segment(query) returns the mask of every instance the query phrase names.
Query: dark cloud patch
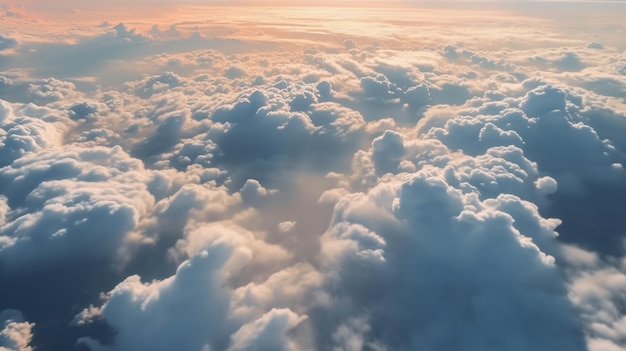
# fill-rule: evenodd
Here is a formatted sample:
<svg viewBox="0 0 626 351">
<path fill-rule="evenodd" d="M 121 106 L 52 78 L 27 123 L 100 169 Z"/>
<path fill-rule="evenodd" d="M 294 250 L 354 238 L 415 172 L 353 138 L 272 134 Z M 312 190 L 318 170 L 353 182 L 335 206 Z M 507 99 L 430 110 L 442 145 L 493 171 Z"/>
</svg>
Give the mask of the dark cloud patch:
<svg viewBox="0 0 626 351">
<path fill-rule="evenodd" d="M 94 115 L 98 112 L 98 108 L 96 105 L 90 104 L 87 102 L 77 103 L 72 105 L 69 109 L 70 113 L 70 118 L 77 120 L 85 120 L 94 119 Z"/>
<path fill-rule="evenodd" d="M 0 51 L 1 51 L 13 48 L 17 46 L 19 42 L 15 39 L 11 37 L 4 34 L 0 34 Z"/>
<path fill-rule="evenodd" d="M 457 47 L 453 45 L 449 45 L 445 47 L 444 47 L 442 52 L 443 56 L 451 60 L 455 60 L 459 57 L 459 53 Z"/>
<path fill-rule="evenodd" d="M 576 71 L 581 69 L 585 66 L 581 61 L 576 53 L 572 52 L 567 52 L 562 55 L 562 57 L 553 63 L 557 66 L 562 69 L 570 71 Z"/>
<path fill-rule="evenodd" d="M 154 133 L 135 147 L 133 151 L 133 156 L 148 160 L 153 156 L 158 155 L 169 150 L 179 142 L 183 126 L 188 116 L 175 114 L 174 115 L 164 118 L 162 122 L 157 126 Z"/>
<path fill-rule="evenodd" d="M 532 90 L 527 93 L 519 106 L 529 117 L 539 117 L 553 111 L 565 112 L 566 108 L 566 92 L 561 89 L 549 85 L 545 85 Z"/>
<path fill-rule="evenodd" d="M 37 270 L 25 271 L 16 271 L 0 264 L 0 279 L 5 287 L 0 293 L 0 308 L 19 308 L 34 326 L 32 326 L 32 344 L 35 348 L 45 350 L 87 350 L 76 346 L 76 340 L 85 335 L 92 335 L 111 343 L 114 333 L 106 324 L 99 322 L 95 323 L 88 328 L 71 327 L 70 324 L 75 314 L 79 313 L 84 307 L 98 302 L 102 290 L 122 279 L 106 262 L 87 259 L 78 264 L 72 262 L 51 264 L 47 267 L 41 267 Z"/>
<path fill-rule="evenodd" d="M 244 76 L 245 75 L 245 71 L 242 69 L 238 67 L 233 66 L 225 70 L 224 74 L 227 78 L 231 79 L 240 78 Z"/>
<path fill-rule="evenodd" d="M 430 90 L 427 84 L 421 84 L 419 85 L 413 86 L 407 89 L 402 100 L 402 101 L 406 103 L 413 109 L 418 109 L 423 107 L 427 105 L 431 100 L 430 95 Z"/>
<path fill-rule="evenodd" d="M 450 83 L 445 83 L 440 87 L 430 87 L 430 96 L 433 104 L 459 105 L 463 104 L 472 96 L 469 90 L 466 86 Z"/>
<path fill-rule="evenodd" d="M 588 43 L 586 47 L 590 49 L 592 49 L 601 50 L 605 48 L 603 44 L 598 42 L 593 41 L 593 42 Z"/>
<path fill-rule="evenodd" d="M 404 90 L 408 89 L 410 87 L 415 85 L 416 83 L 415 77 L 414 77 L 412 72 L 408 69 L 403 67 L 398 67 L 386 65 L 380 65 L 374 69 L 382 74 L 391 82 L 396 86 Z"/>
<path fill-rule="evenodd" d="M 382 136 L 373 140 L 372 145 L 372 158 L 375 167 L 378 173 L 382 174 L 390 172 L 393 173 L 397 171 L 401 160 L 405 154 L 406 150 L 403 144 L 403 137 L 398 133 L 387 130 Z"/>
<path fill-rule="evenodd" d="M 599 94 L 603 95 L 622 99 L 622 101 L 626 102 L 626 85 L 621 80 L 609 77 L 602 78 L 593 79 L 582 84 L 584 87 Z"/>
<path fill-rule="evenodd" d="M 354 49 L 358 46 L 357 45 L 355 41 L 351 39 L 347 39 L 342 43 L 344 43 L 344 47 L 349 50 Z"/>
<path fill-rule="evenodd" d="M 394 94 L 391 90 L 392 87 L 391 84 L 384 75 L 380 75 L 375 77 L 364 77 L 360 80 L 363 91 L 364 96 L 370 98 L 378 98 L 385 99 L 390 97 Z"/>
<path fill-rule="evenodd" d="M 623 210 L 626 205 L 626 177 L 618 186 L 598 183 L 592 184 L 585 184 L 584 193 L 571 194 L 559 193 L 552 197 L 553 204 L 545 213 L 562 219 L 563 223 L 560 228 L 561 238 L 564 242 L 576 244 L 584 248 L 606 255 L 620 257 L 624 255 L 626 250 L 623 244 L 626 231 L 626 221 L 623 214 Z"/>
</svg>

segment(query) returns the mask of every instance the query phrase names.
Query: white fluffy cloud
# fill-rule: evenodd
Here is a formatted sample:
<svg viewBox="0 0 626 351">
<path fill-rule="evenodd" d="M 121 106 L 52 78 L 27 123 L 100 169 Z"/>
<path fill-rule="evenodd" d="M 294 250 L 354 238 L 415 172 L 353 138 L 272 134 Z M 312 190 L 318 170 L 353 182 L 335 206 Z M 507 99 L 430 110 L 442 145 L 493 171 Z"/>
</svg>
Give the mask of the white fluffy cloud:
<svg viewBox="0 0 626 351">
<path fill-rule="evenodd" d="M 3 328 L 0 332 L 0 350 L 5 351 L 32 351 L 33 349 L 30 345 L 32 337 L 32 329 L 34 325 L 24 320 L 21 312 L 14 310 L 5 310 L 0 313 L 0 320 Z"/>
<path fill-rule="evenodd" d="M 474 350 L 501 348 L 509 350 L 524 349 L 584 349 L 582 335 L 575 321 L 573 309 L 568 305 L 565 287 L 554 264 L 554 258 L 544 253 L 539 245 L 546 243 L 549 251 L 557 222 L 543 219 L 531 205 L 512 195 L 499 195 L 496 199 L 481 201 L 475 191 L 464 192 L 447 183 L 444 170 L 425 170 L 406 177 L 379 184 L 366 194 L 355 194 L 344 197 L 336 206 L 333 221 L 323 240 L 324 261 L 329 273 L 331 290 L 338 305 L 333 307 L 343 313 L 346 321 L 364 314 L 369 317 L 364 340 L 393 349 L 451 349 Z"/>
<path fill-rule="evenodd" d="M 247 350 L 253 348 L 260 350 L 293 350 L 295 346 L 286 334 L 305 319 L 288 309 L 272 309 L 255 319 L 243 321 L 232 314 L 231 308 L 234 292 L 225 286 L 226 280 L 249 262 L 252 253 L 228 236 L 224 235 L 180 265 L 174 275 L 163 280 L 149 283 L 142 283 L 139 276 L 131 276 L 107 293 L 105 302 L 101 307 L 85 310 L 78 323 L 88 323 L 90 318 L 103 318 L 118 332 L 113 347 L 117 350 L 133 350 L 146 347 L 156 350 L 169 350 L 173 348 L 196 350 L 214 349 Z M 86 344 L 97 345 L 96 341 L 84 339 Z M 143 330 L 139 334 L 136 327 L 140 325 Z"/>
<path fill-rule="evenodd" d="M 114 255 L 138 224 L 139 220 L 149 212 L 155 201 L 148 188 L 152 180 L 138 161 L 130 158 L 120 147 L 111 149 L 105 148 L 70 148 L 30 153 L 0 170 L 4 185 L 1 190 L 7 197 L 11 211 L 6 215 L 7 221 L 1 226 L 2 240 L 0 259 L 7 264 L 29 264 L 33 262 L 48 264 L 52 260 L 74 259 L 73 256 L 86 257 L 105 255 Z"/>
</svg>

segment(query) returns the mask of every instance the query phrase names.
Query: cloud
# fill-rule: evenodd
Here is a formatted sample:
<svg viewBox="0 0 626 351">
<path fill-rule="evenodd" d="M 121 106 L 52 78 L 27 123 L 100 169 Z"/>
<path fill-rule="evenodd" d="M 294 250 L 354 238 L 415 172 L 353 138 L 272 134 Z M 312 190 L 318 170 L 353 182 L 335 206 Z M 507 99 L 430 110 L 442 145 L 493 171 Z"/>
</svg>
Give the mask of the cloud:
<svg viewBox="0 0 626 351">
<path fill-rule="evenodd" d="M 133 13 L 89 11 L 81 5 L 80 13 L 20 12 L 0 38 L 0 277 L 0 310 L 21 311 L 1 314 L 7 348 L 122 350 L 148 349 L 233 350 L 609 350 L 623 348 L 623 274 L 626 192 L 623 42 L 613 34 L 623 28 L 619 16 L 605 12 L 601 25 L 590 17 L 558 15 L 548 21 L 535 14 L 478 10 L 354 8 L 349 12 L 318 8 L 271 9 L 184 7 L 166 12 L 157 3 Z"/>
<path fill-rule="evenodd" d="M 587 48 L 593 49 L 597 49 L 599 50 L 604 49 L 604 45 L 602 43 L 596 42 L 595 41 L 587 44 Z"/>
<path fill-rule="evenodd" d="M 538 164 L 540 170 L 548 172 L 559 181 L 564 191 L 568 188 L 572 191 L 576 191 L 582 181 L 601 182 L 622 179 L 623 167 L 620 163 L 621 157 L 609 141 L 602 140 L 594 129 L 582 122 L 582 116 L 573 108 L 568 95 L 564 90 L 547 85 L 528 91 L 520 101 L 519 110 L 509 108 L 493 114 L 473 114 L 467 117 L 461 116 L 448 120 L 443 128 L 432 128 L 427 132 L 427 136 L 434 136 L 454 149 L 460 149 L 469 154 L 484 152 L 485 148 L 500 145 L 516 145 L 523 148 L 525 154 Z"/>
<path fill-rule="evenodd" d="M 286 309 L 272 309 L 255 320 L 242 325 L 230 311 L 233 292 L 224 286 L 225 280 L 250 261 L 250 253 L 238 246 L 225 235 L 180 265 L 174 275 L 163 280 L 143 284 L 138 276 L 130 276 L 106 295 L 106 301 L 102 306 L 83 313 L 81 323 L 88 323 L 90 318 L 103 318 L 117 331 L 115 350 L 129 350 L 146 347 L 157 350 L 168 350 L 173 348 L 196 349 L 218 349 L 241 350 L 253 347 L 263 350 L 292 350 L 293 346 L 286 333 L 306 318 Z M 136 325 L 142 325 L 143 333 L 137 333 Z M 93 340 L 83 339 L 84 343 L 95 344 Z"/>
<path fill-rule="evenodd" d="M 147 214 L 154 203 L 154 198 L 148 190 L 149 177 L 142 179 L 143 166 L 131 158 L 119 148 L 71 149 L 43 152 L 24 157 L 0 170 L 0 177 L 5 185 L 2 189 L 12 210 L 7 217 L 11 219 L 2 226 L 3 245 L 0 251 L 0 258 L 7 264 L 22 264 L 36 261 L 43 265 L 47 262 L 86 256 L 114 255 L 127 236 L 137 227 L 139 219 Z"/>
<path fill-rule="evenodd" d="M 30 344 L 32 337 L 32 329 L 34 325 L 24 320 L 21 312 L 14 310 L 5 310 L 0 313 L 0 319 L 3 323 L 3 328 L 0 332 L 0 350 L 7 351 L 30 351 L 34 349 L 30 346 Z"/>
<path fill-rule="evenodd" d="M 399 133 L 387 130 L 383 135 L 373 140 L 372 145 L 372 160 L 377 171 L 379 173 L 395 172 L 400 164 L 400 161 L 405 154 L 406 150 L 403 144 L 403 137 Z"/>
<path fill-rule="evenodd" d="M 295 327 L 306 318 L 298 315 L 289 310 L 285 309 L 279 310 L 273 309 L 254 322 L 243 326 L 232 337 L 233 343 L 228 350 L 236 351 L 237 350 L 248 350 L 252 349 L 259 350 L 296 350 L 295 346 L 290 344 L 286 337 L 287 332 Z"/>
<path fill-rule="evenodd" d="M 248 179 L 241 189 L 240 191 L 243 201 L 246 202 L 252 203 L 260 201 L 265 197 L 274 193 L 276 193 L 276 191 L 269 190 L 265 188 L 256 180 L 252 179 Z"/>
<path fill-rule="evenodd" d="M 0 51 L 2 51 L 16 47 L 18 43 L 19 42 L 15 39 L 10 37 L 3 34 L 0 34 Z"/>
<path fill-rule="evenodd" d="M 403 179 L 379 184 L 366 194 L 354 194 L 345 197 L 336 206 L 333 221 L 324 238 L 323 251 L 331 283 L 333 294 L 340 303 L 335 308 L 344 312 L 344 318 L 357 318 L 364 313 L 369 317 L 366 340 L 396 349 L 432 348 L 473 350 L 488 349 L 497 344 L 507 349 L 584 349 L 582 334 L 574 320 L 573 310 L 565 300 L 565 288 L 554 265 L 554 259 L 541 251 L 530 238 L 545 240 L 541 237 L 555 228 L 536 214 L 533 218 L 536 222 L 534 231 L 522 230 L 505 207 L 506 196 L 482 202 L 472 193 L 465 194 L 446 183 L 444 174 L 433 171 L 419 172 Z M 538 321 L 548 321 L 550 331 Z"/>
<path fill-rule="evenodd" d="M 28 116 L 16 116 L 11 105 L 4 100 L 0 100 L 0 123 L 2 123 L 2 134 L 0 134 L 0 149 L 4 155 L 0 157 L 0 166 L 7 166 L 17 159 L 26 154 L 41 151 L 47 148 L 60 145 L 62 135 L 53 123 L 47 123 L 36 116 L 35 118 Z"/>
<path fill-rule="evenodd" d="M 588 328 L 589 339 L 589 346 L 591 350 L 618 350 L 622 348 L 625 335 L 624 325 L 625 321 L 622 307 L 620 305 L 624 300 L 624 294 L 626 287 L 626 277 L 623 273 L 623 262 L 605 263 L 598 260 L 596 255 L 594 262 L 576 275 L 571 284 L 570 297 L 576 306 L 580 310 L 581 316 Z"/>
<path fill-rule="evenodd" d="M 296 227 L 297 223 L 298 222 L 292 221 L 283 221 L 285 222 L 280 222 L 278 226 L 279 227 L 279 231 L 284 232 L 289 232 L 293 230 Z"/>
<path fill-rule="evenodd" d="M 210 251 L 204 251 L 190 260 L 183 263 L 177 270 L 176 274 L 168 279 L 145 284 L 141 282 L 139 276 L 131 276 L 121 283 L 108 293 L 106 303 L 99 309 L 94 311 L 117 330 L 116 341 L 116 350 L 132 350 L 145 347 L 157 350 L 165 350 L 174 348 L 201 349 L 206 346 L 214 350 L 222 341 L 220 335 L 225 327 L 224 320 L 228 313 L 229 298 L 228 292 L 223 289 L 220 282 L 221 276 L 219 270 L 230 257 L 233 249 L 226 244 L 214 246 Z M 134 327 L 141 324 L 141 333 Z"/>
<path fill-rule="evenodd" d="M 230 79 L 240 78 L 244 76 L 245 75 L 245 71 L 240 68 L 236 67 L 233 66 L 233 67 L 228 68 L 224 73 L 225 76 Z"/>
</svg>

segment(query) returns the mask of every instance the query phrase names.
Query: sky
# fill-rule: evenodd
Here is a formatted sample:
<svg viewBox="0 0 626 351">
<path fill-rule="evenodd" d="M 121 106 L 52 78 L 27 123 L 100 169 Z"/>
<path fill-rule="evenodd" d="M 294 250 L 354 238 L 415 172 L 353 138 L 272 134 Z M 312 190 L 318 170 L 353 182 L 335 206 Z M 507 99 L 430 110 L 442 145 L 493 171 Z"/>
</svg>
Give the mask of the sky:
<svg viewBox="0 0 626 351">
<path fill-rule="evenodd" d="M 70 351 L 182 350 L 199 351 L 434 351 L 626 351 L 626 30 L 624 2 L 457 1 L 335 2 L 312 7 L 307 2 L 119 1 L 0 1 L 0 351 Z"/>
</svg>

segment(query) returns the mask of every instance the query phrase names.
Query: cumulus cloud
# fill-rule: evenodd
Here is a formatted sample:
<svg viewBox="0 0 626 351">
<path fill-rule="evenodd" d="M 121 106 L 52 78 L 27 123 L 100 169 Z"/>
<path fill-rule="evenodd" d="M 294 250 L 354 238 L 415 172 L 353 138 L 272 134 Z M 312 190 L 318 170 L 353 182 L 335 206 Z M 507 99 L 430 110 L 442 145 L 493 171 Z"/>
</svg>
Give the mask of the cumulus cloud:
<svg viewBox="0 0 626 351">
<path fill-rule="evenodd" d="M 104 319 L 116 329 L 116 348 L 120 350 L 132 350 L 138 348 L 148 347 L 152 349 L 163 350 L 175 348 L 202 349 L 206 346 L 213 350 L 219 344 L 225 318 L 228 312 L 229 297 L 220 284 L 220 269 L 230 257 L 232 248 L 226 245 L 217 245 L 209 251 L 204 251 L 179 266 L 175 275 L 166 280 L 149 283 L 142 283 L 139 276 L 131 276 L 108 293 L 106 302 L 102 307 L 92 312 Z M 142 333 L 138 333 L 135 326 L 142 325 Z"/>
<path fill-rule="evenodd" d="M 2 245 L 0 251 L 0 259 L 7 264 L 22 264 L 32 262 L 43 263 L 71 258 L 75 254 L 84 257 L 115 254 L 126 238 L 136 227 L 141 216 L 145 216 L 154 204 L 154 198 L 148 190 L 150 179 L 142 179 L 143 166 L 119 148 L 110 149 L 102 148 L 80 149 L 69 148 L 30 154 L 1 169 L 0 175 L 5 185 L 2 190 L 12 211 L 9 215 L 10 220 L 2 226 Z"/>
<path fill-rule="evenodd" d="M 446 121 L 445 127 L 431 128 L 425 135 L 436 137 L 450 147 L 472 154 L 483 152 L 487 148 L 499 145 L 516 145 L 523 148 L 526 155 L 538 164 L 540 170 L 548 172 L 554 176 L 564 189 L 568 187 L 575 192 L 581 181 L 603 182 L 608 181 L 619 181 L 623 175 L 620 151 L 617 151 L 611 141 L 601 139 L 593 128 L 583 123 L 583 117 L 577 112 L 574 104 L 566 91 L 549 85 L 544 85 L 528 91 L 519 103 L 519 110 L 516 105 L 494 113 L 486 111 L 471 111 L 468 116 L 460 116 Z M 467 138 L 473 140 L 478 139 L 477 143 L 469 143 Z"/>
<path fill-rule="evenodd" d="M 593 41 L 587 44 L 587 48 L 594 49 L 604 49 L 604 45 L 601 43 Z"/>
<path fill-rule="evenodd" d="M 369 318 L 366 339 L 396 349 L 417 349 L 424 348 L 472 350 L 489 349 L 495 345 L 508 349 L 584 349 L 582 334 L 575 321 L 573 309 L 568 305 L 565 288 L 554 265 L 554 260 L 533 243 L 533 237 L 540 243 L 555 227 L 534 214 L 535 228 L 520 228 L 505 205 L 508 200 L 504 195 L 482 202 L 472 193 L 464 193 L 449 185 L 442 174 L 432 171 L 423 171 L 401 180 L 380 184 L 367 193 L 348 196 L 337 204 L 331 226 L 325 235 L 323 250 L 328 269 L 334 271 L 331 287 L 342 305 L 334 307 L 346 313 L 345 318 L 357 318 L 364 312 Z M 550 329 L 538 322 L 548 322 Z M 369 272 L 360 275 L 353 272 Z"/>
<path fill-rule="evenodd" d="M 6 166 L 27 153 L 38 152 L 50 147 L 59 146 L 61 142 L 62 135 L 53 123 L 47 123 L 36 116 L 35 117 L 15 115 L 10 103 L 0 99 L 0 121 L 2 124 L 2 129 L 0 149 L 3 155 L 0 159 L 0 166 Z"/>
<path fill-rule="evenodd" d="M 247 324 L 242 327 L 232 336 L 233 344 L 228 350 L 248 350 L 252 349 L 257 350 L 296 350 L 295 345 L 292 345 L 286 338 L 286 333 L 299 324 L 303 320 L 307 318 L 299 316 L 291 311 L 286 309 L 279 310 L 273 309 L 254 322 Z"/>
<path fill-rule="evenodd" d="M 32 329 L 34 325 L 24 320 L 21 312 L 14 310 L 5 310 L 0 313 L 0 319 L 3 323 L 3 328 L 0 332 L 0 350 L 7 351 L 32 351 L 33 349 L 30 345 L 32 337 Z"/>
<path fill-rule="evenodd" d="M 233 302 L 234 292 L 224 286 L 226 279 L 247 264 L 250 259 L 250 252 L 238 245 L 227 236 L 223 236 L 212 244 L 180 265 L 174 275 L 163 280 L 142 284 L 140 276 L 131 276 L 107 293 L 105 303 L 100 307 L 87 310 L 79 317 L 81 323 L 87 323 L 94 318 L 103 318 L 117 331 L 115 350 L 132 350 L 145 347 L 157 350 L 168 350 L 174 348 L 247 350 L 253 348 L 261 350 L 294 350 L 293 343 L 286 334 L 307 317 L 298 315 L 288 309 L 272 309 L 256 319 L 246 323 L 233 315 L 230 307 Z M 98 345 L 94 340 L 82 339 L 85 344 Z M 143 333 L 137 333 L 136 325 L 142 325 Z"/>
</svg>

